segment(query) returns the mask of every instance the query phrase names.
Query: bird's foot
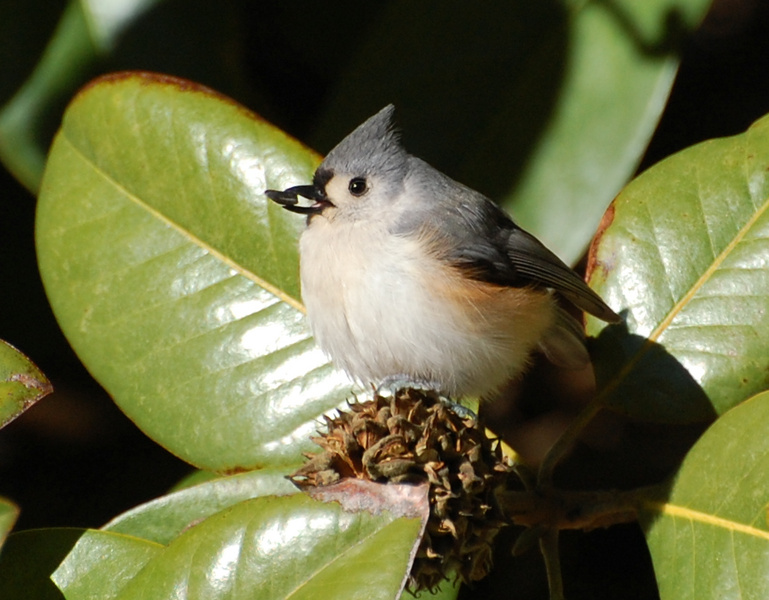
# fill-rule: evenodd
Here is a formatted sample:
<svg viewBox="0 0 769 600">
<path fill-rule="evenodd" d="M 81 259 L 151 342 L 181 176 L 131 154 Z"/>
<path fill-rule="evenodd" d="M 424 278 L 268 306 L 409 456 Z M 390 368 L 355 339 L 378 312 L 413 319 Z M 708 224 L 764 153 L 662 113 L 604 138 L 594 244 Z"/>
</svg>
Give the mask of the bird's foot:
<svg viewBox="0 0 769 600">
<path fill-rule="evenodd" d="M 449 409 L 462 419 L 470 419 L 476 421 L 478 420 L 477 414 L 469 408 L 446 397 L 441 396 L 440 400 Z"/>
<path fill-rule="evenodd" d="M 436 383 L 425 380 L 411 378 L 405 375 L 392 375 L 384 378 L 375 391 L 377 395 L 388 398 L 395 396 L 398 391 L 405 389 L 413 389 L 426 392 L 433 392 L 441 396 L 440 386 Z"/>
<path fill-rule="evenodd" d="M 470 419 L 477 420 L 477 415 L 470 409 L 452 400 L 448 395 L 441 391 L 441 386 L 435 382 L 426 380 L 416 379 L 403 375 L 386 376 L 375 390 L 376 395 L 386 398 L 393 398 L 400 390 L 411 389 L 427 392 L 432 392 L 437 394 L 439 401 L 462 419 Z"/>
</svg>

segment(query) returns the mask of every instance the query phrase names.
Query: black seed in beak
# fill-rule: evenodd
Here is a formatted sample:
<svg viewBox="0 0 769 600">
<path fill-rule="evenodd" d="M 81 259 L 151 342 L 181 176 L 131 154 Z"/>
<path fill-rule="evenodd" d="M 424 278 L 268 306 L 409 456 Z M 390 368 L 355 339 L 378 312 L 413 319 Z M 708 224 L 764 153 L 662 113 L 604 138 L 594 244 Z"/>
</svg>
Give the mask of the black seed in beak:
<svg viewBox="0 0 769 600">
<path fill-rule="evenodd" d="M 266 196 L 286 209 L 292 212 L 303 214 L 315 214 L 320 212 L 326 207 L 331 205 L 322 193 L 314 185 L 303 185 L 291 187 L 283 191 L 271 190 L 264 191 Z M 312 205 L 308 206 L 299 205 L 297 196 L 299 196 L 316 201 Z"/>
</svg>

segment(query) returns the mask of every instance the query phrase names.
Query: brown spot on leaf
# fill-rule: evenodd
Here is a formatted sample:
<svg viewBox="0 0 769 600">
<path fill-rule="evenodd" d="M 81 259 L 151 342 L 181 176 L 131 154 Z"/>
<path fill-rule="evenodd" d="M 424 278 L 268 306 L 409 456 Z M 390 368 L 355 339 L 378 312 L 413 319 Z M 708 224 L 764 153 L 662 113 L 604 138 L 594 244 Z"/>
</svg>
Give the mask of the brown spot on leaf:
<svg viewBox="0 0 769 600">
<path fill-rule="evenodd" d="M 8 378 L 8 381 L 18 382 L 25 386 L 28 389 L 40 391 L 41 397 L 45 395 L 50 394 L 53 390 L 51 383 L 46 380 L 42 380 L 25 373 L 17 373 Z"/>
<path fill-rule="evenodd" d="M 606 231 L 612 224 L 615 217 L 615 210 L 616 197 L 607 209 L 602 218 L 595 235 L 589 248 L 585 276 L 588 281 L 591 279 L 594 271 L 600 267 L 603 272 L 608 272 L 608 266 L 604 264 L 599 264 L 597 257 L 597 252 L 601 242 L 602 238 Z"/>
<path fill-rule="evenodd" d="M 147 71 L 120 71 L 106 74 L 98 77 L 85 84 L 77 93 L 70 104 L 74 104 L 81 96 L 89 91 L 92 87 L 131 80 L 135 80 L 144 85 L 168 86 L 174 87 L 183 92 L 201 94 L 216 99 L 233 107 L 249 119 L 260 122 L 267 123 L 262 117 L 231 98 L 219 92 L 201 84 L 180 77 Z"/>
<path fill-rule="evenodd" d="M 429 487 L 428 483 L 416 484 L 396 484 L 384 485 L 365 480 L 348 478 L 324 487 L 309 488 L 307 492 L 311 497 L 323 501 L 338 501 L 344 509 L 350 512 L 365 510 L 375 515 L 388 511 L 400 517 L 418 518 L 426 522 L 430 512 L 429 493 Z"/>
<path fill-rule="evenodd" d="M 96 86 L 112 83 L 117 83 L 129 80 L 135 80 L 147 85 L 155 84 L 162 85 L 168 85 L 176 87 L 182 91 L 189 91 L 202 93 L 217 96 L 222 96 L 219 93 L 203 85 L 189 80 L 169 75 L 146 71 L 140 71 L 120 71 L 105 74 L 95 78 L 83 86 L 78 93 L 79 95 Z"/>
</svg>

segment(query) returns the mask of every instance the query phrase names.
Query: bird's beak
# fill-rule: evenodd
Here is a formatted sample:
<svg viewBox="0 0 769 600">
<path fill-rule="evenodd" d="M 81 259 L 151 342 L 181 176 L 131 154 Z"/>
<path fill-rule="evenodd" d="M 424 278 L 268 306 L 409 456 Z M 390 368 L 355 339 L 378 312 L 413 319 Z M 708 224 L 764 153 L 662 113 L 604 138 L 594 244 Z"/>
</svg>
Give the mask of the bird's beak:
<svg viewBox="0 0 769 600">
<path fill-rule="evenodd" d="M 322 212 L 322 210 L 331 204 L 322 192 L 315 185 L 301 185 L 292 187 L 282 191 L 272 190 L 266 190 L 265 195 L 272 200 L 280 205 L 287 210 L 301 214 L 316 214 Z M 314 201 L 314 203 L 308 206 L 299 205 L 297 195 Z"/>
</svg>

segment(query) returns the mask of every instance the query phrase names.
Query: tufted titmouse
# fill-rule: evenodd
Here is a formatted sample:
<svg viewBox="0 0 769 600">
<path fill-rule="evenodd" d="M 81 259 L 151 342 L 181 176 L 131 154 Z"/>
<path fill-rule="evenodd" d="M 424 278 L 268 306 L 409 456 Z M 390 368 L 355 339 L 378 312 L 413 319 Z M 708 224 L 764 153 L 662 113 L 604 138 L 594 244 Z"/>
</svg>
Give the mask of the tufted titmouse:
<svg viewBox="0 0 769 600">
<path fill-rule="evenodd" d="M 550 290 L 555 290 L 578 307 L 608 322 L 621 320 L 583 280 L 534 237 L 520 228 L 487 197 L 458 183 L 405 151 L 392 124 L 394 108 L 391 104 L 364 122 L 332 149 L 315 172 L 312 185 L 295 186 L 284 191 L 266 190 L 266 195 L 290 211 L 307 215 L 307 226 L 300 238 L 302 296 L 315 338 L 322 349 L 353 378 L 363 383 L 413 382 L 454 396 L 485 395 L 523 371 L 533 350 L 540 349 L 552 363 L 568 368 L 579 368 L 589 364 L 582 325 L 558 306 Z M 308 207 L 298 204 L 297 195 L 314 201 Z"/>
</svg>

